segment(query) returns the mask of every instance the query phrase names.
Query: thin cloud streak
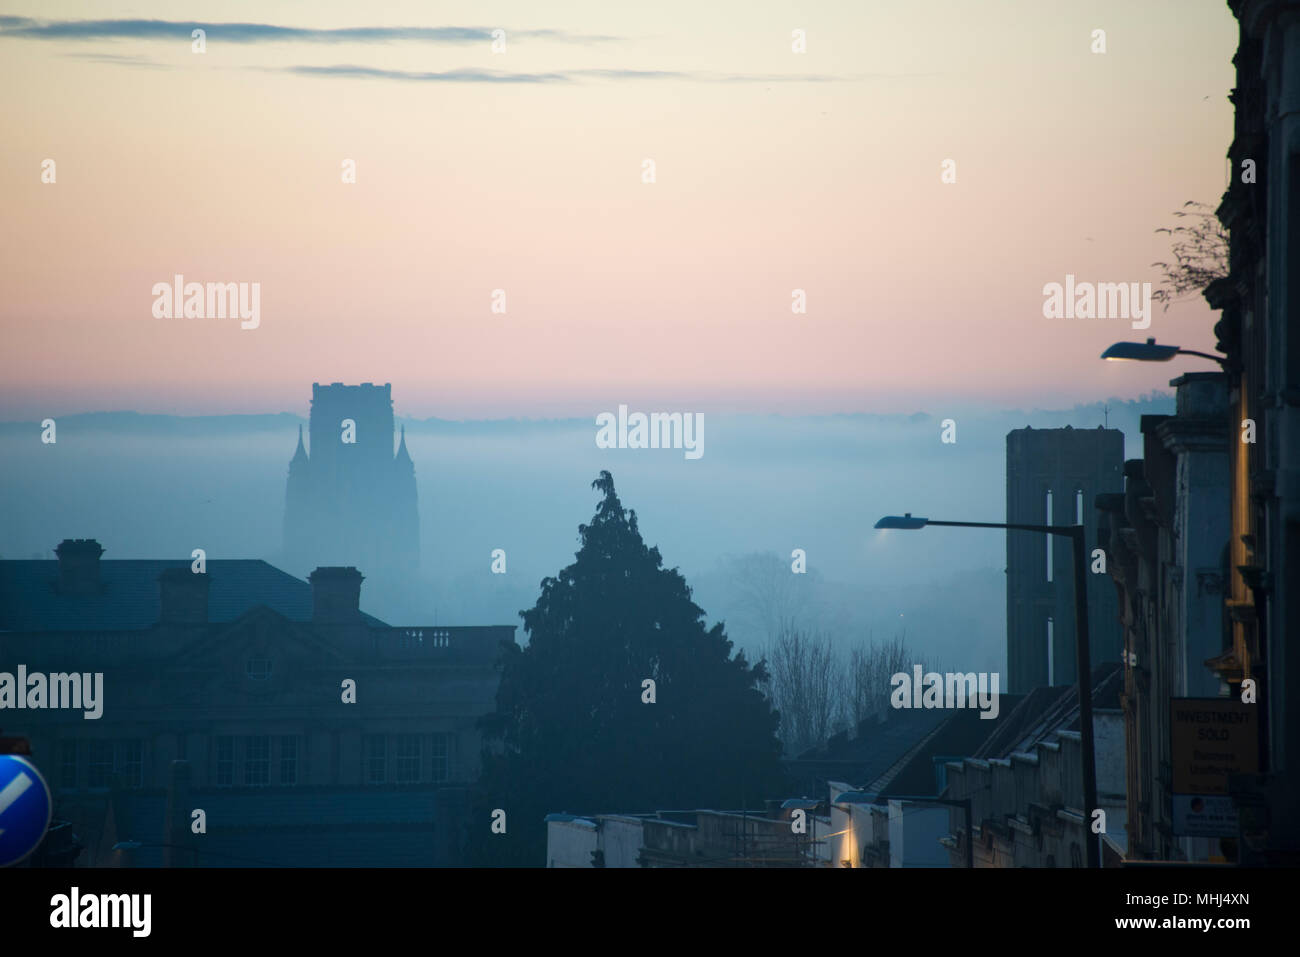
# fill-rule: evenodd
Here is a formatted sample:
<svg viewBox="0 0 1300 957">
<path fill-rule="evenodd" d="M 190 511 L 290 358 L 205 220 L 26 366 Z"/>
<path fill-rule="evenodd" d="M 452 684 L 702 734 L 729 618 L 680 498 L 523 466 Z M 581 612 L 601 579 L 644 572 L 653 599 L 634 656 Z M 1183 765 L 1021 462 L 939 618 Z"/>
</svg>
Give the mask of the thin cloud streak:
<svg viewBox="0 0 1300 957">
<path fill-rule="evenodd" d="M 476 83 L 535 83 L 570 82 L 570 77 L 562 73 L 539 73 L 535 74 L 505 73 L 473 69 L 464 69 L 439 72 L 414 72 L 389 70 L 352 65 L 332 66 L 299 66 L 280 68 L 267 68 L 274 72 L 286 72 L 298 75 L 399 80 L 419 82 Z"/>
<path fill-rule="evenodd" d="M 61 56 L 73 59 L 106 64 L 126 66 L 135 66 L 156 69 L 172 69 L 171 65 L 136 56 L 111 54 L 83 53 L 68 53 Z"/>
<path fill-rule="evenodd" d="M 282 42 L 294 41 L 316 43 L 383 43 L 407 41 L 453 44 L 491 42 L 493 27 L 365 27 L 322 29 L 291 27 L 259 23 L 213 23 L 140 19 L 44 21 L 26 17 L 0 16 L 0 37 L 52 40 L 135 39 L 189 39 L 192 29 L 204 29 L 209 41 L 222 40 L 235 43 Z M 614 36 L 577 34 L 551 29 L 507 31 L 508 39 L 537 39 L 568 43 L 600 43 L 618 41 Z"/>
<path fill-rule="evenodd" d="M 437 72 L 406 71 L 351 65 L 313 66 L 301 65 L 281 68 L 268 68 L 275 72 L 286 72 L 298 75 L 312 76 L 383 79 L 410 82 L 491 83 L 565 83 L 585 79 L 610 80 L 669 80 L 710 83 L 767 83 L 800 82 L 813 83 L 842 82 L 873 78 L 895 78 L 895 75 L 865 75 L 840 77 L 824 74 L 728 74 L 703 72 L 614 69 L 582 69 L 558 72 L 528 74 L 466 69 Z"/>
</svg>

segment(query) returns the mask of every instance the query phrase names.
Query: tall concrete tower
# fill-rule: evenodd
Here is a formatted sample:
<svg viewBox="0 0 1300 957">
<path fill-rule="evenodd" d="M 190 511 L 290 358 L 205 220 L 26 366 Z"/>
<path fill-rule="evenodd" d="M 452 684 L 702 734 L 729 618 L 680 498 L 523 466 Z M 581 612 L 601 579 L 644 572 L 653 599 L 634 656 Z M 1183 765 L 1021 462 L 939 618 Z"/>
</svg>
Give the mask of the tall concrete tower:
<svg viewBox="0 0 1300 957">
<path fill-rule="evenodd" d="M 1044 525 L 1084 525 L 1089 564 L 1087 594 L 1092 665 L 1121 659 L 1122 637 L 1117 617 L 1116 596 L 1108 576 L 1091 573 L 1091 551 L 1096 547 L 1098 519 L 1093 500 L 1098 493 L 1123 492 L 1124 434 L 1113 429 L 1078 430 L 1067 427 L 1060 429 L 1018 429 L 1007 435 L 1007 522 Z M 1007 692 L 1024 693 L 1037 686 L 1072 684 L 1076 679 L 1075 628 L 1072 553 L 1069 539 L 1022 531 L 1007 531 Z"/>
<path fill-rule="evenodd" d="M 383 574 L 404 576 L 414 573 L 419 563 L 418 512 L 414 465 L 407 451 L 404 432 L 395 455 L 391 384 L 350 386 L 339 383 L 314 386 L 309 425 L 310 449 L 304 449 L 301 430 L 287 481 L 284 533 L 285 554 L 292 569 L 301 573 L 320 566 L 355 566 L 368 575 Z"/>
</svg>

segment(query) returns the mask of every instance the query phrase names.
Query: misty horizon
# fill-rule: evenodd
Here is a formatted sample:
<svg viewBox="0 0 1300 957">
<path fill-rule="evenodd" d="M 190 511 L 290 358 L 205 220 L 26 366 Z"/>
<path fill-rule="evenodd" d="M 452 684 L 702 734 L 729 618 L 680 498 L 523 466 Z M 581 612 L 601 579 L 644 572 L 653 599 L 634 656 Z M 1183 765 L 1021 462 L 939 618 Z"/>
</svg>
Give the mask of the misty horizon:
<svg viewBox="0 0 1300 957">
<path fill-rule="evenodd" d="M 1058 411 L 956 412 L 957 443 L 941 443 L 941 419 L 932 414 L 710 415 L 705 456 L 694 462 L 674 452 L 597 448 L 595 418 L 456 420 L 396 416 L 395 447 L 402 427 L 414 463 L 419 498 L 420 568 L 401 578 L 363 568 L 362 607 L 391 624 L 517 625 L 517 613 L 535 600 L 538 582 L 570 561 L 578 525 L 591 519 L 590 482 L 602 468 L 613 472 L 626 505 L 637 511 L 647 542 L 660 546 L 666 565 L 680 567 L 710 621 L 726 621 L 732 640 L 757 656 L 773 629 L 745 603 L 735 564 L 745 555 L 767 555 L 787 570 L 795 547 L 807 551 L 808 570 L 791 594 L 799 626 L 827 634 L 838 646 L 905 635 L 918 652 L 963 670 L 999 671 L 1005 662 L 1005 535 L 932 531 L 910 536 L 870 530 L 879 515 L 906 512 L 959 519 L 1001 521 L 1005 513 L 1005 436 L 1013 428 L 1098 427 L 1105 421 L 1124 432 L 1129 455 L 1140 454 L 1139 416 L 1172 411 L 1172 397 L 1155 392 L 1140 400 L 1110 400 Z M 290 413 L 183 417 L 129 412 L 94 412 L 58 417 L 58 445 L 42 446 L 36 423 L 0 423 L 0 446 L 14 466 L 0 481 L 0 554 L 7 558 L 47 557 L 62 538 L 97 537 L 109 559 L 184 556 L 201 544 L 212 557 L 261 558 L 301 578 L 312 569 L 288 564 L 283 553 L 284 478 L 303 417 Z M 91 465 L 112 482 L 110 498 L 88 495 L 83 479 Z M 489 574 L 490 553 L 505 548 L 509 573 Z"/>
</svg>

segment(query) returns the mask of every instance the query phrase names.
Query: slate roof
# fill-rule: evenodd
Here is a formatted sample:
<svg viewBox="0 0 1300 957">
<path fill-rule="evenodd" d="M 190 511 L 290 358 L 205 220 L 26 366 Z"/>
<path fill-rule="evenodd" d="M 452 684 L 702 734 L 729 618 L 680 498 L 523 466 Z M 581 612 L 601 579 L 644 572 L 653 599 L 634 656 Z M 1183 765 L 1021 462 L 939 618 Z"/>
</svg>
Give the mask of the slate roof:
<svg viewBox="0 0 1300 957">
<path fill-rule="evenodd" d="M 979 709 L 965 708 L 946 712 L 947 720 L 911 749 L 904 760 L 871 784 L 870 789 L 881 797 L 898 796 L 937 796 L 939 792 L 936 759 L 959 759 L 976 754 L 991 735 L 995 733 L 1025 699 L 1024 695 L 1000 694 L 998 717 L 993 719 L 983 718 Z"/>
<path fill-rule="evenodd" d="M 819 781 L 835 779 L 860 787 L 876 780 L 915 745 L 951 716 L 951 712 L 940 709 L 899 709 L 887 708 L 875 719 L 869 718 L 859 723 L 857 735 L 852 740 L 842 733 L 831 738 L 824 749 L 810 750 L 786 763 L 802 787 L 807 779 L 815 778 Z"/>
<path fill-rule="evenodd" d="M 159 621 L 160 603 L 158 576 L 168 568 L 190 569 L 190 559 L 168 560 L 99 560 L 101 593 L 86 597 L 63 595 L 57 591 L 59 564 L 57 560 L 0 560 L 0 631 L 38 632 L 51 631 L 138 631 L 150 628 Z M 209 560 L 205 563 L 210 580 L 208 623 L 224 623 L 236 620 L 257 606 L 266 606 L 292 621 L 310 621 L 312 613 L 312 585 L 260 560 Z M 363 620 L 371 626 L 386 627 L 384 622 L 362 613 Z"/>
<path fill-rule="evenodd" d="M 1055 740 L 1060 730 L 1079 730 L 1079 721 L 1077 684 L 1067 686 L 1036 687 L 1006 716 L 998 720 L 996 729 L 971 756 L 979 759 L 1004 758 L 1016 752 L 1032 753 L 1037 742 Z M 1121 707 L 1119 695 L 1123 687 L 1123 670 L 1121 662 L 1099 664 L 1092 672 L 1092 704 L 1094 715 L 1100 710 L 1116 710 Z"/>
</svg>

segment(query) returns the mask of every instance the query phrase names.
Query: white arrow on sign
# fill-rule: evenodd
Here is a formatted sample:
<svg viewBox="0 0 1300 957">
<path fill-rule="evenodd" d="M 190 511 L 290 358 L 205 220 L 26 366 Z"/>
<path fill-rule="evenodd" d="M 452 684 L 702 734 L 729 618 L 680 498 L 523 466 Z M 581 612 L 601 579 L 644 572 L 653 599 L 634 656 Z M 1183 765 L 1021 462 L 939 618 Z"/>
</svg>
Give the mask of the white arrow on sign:
<svg viewBox="0 0 1300 957">
<path fill-rule="evenodd" d="M 24 792 L 34 784 L 33 780 L 24 772 L 20 771 L 18 775 L 7 784 L 0 792 L 0 816 L 4 813 Z M 4 829 L 0 827 L 0 835 L 4 834 Z"/>
</svg>

